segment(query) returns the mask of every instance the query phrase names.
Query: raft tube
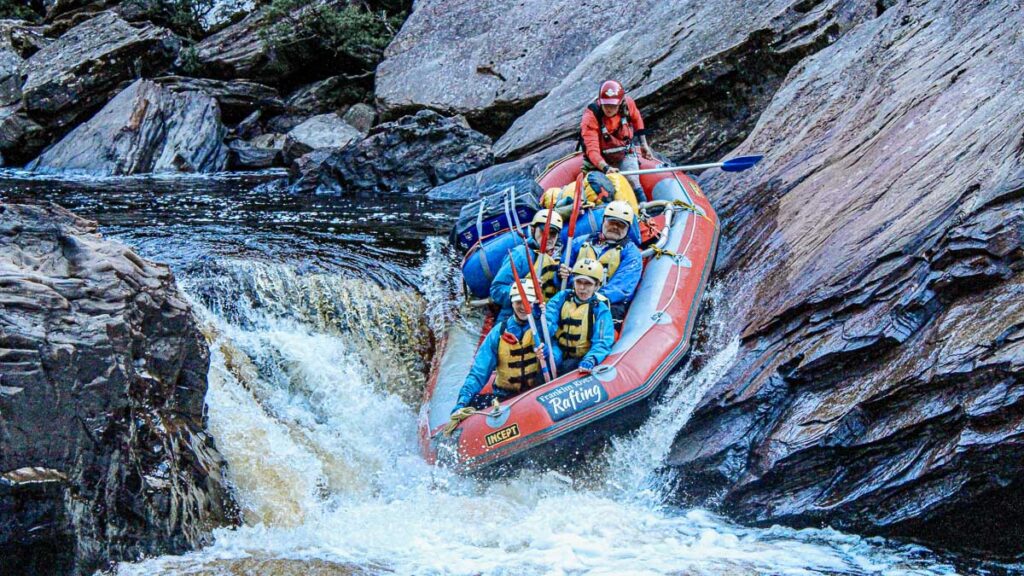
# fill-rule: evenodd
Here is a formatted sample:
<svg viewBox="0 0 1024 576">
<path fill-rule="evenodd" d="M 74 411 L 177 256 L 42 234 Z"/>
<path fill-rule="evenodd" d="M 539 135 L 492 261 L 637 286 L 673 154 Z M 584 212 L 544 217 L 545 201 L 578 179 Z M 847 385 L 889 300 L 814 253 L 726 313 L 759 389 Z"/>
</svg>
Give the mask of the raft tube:
<svg viewBox="0 0 1024 576">
<path fill-rule="evenodd" d="M 640 176 L 646 199 L 679 203 L 668 219 L 668 232 L 659 255 L 646 251 L 645 270 L 619 336 L 609 356 L 587 376 L 575 371 L 509 399 L 497 409 L 481 411 L 467 418 L 449 437 L 443 433 L 476 349 L 491 324 L 479 310 L 456 322 L 439 343 L 420 414 L 419 431 L 422 453 L 429 462 L 445 464 L 463 473 L 488 473 L 539 455 L 577 453 L 613 433 L 638 425 L 649 411 L 649 399 L 688 352 L 703 293 L 713 266 L 719 233 L 718 217 L 697 184 L 684 173 L 667 172 Z M 564 185 L 576 179 L 583 159 L 577 154 L 556 162 L 538 179 L 542 189 Z M 655 162 L 642 161 L 642 168 L 659 167 Z"/>
</svg>

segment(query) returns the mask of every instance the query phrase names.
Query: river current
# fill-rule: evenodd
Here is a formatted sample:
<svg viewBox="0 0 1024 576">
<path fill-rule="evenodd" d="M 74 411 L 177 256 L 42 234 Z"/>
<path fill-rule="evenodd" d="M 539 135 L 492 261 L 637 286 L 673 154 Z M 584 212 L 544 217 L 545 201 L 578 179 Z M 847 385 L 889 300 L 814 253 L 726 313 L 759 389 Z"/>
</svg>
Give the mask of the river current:
<svg viewBox="0 0 1024 576">
<path fill-rule="evenodd" d="M 354 574 L 633 575 L 924 575 L 1017 573 L 1019 568 L 946 554 L 909 544 L 840 533 L 829 529 L 744 528 L 702 509 L 684 509 L 670 504 L 676 481 L 661 465 L 675 435 L 699 399 L 739 351 L 738 339 L 723 330 L 714 282 L 706 297 L 695 352 L 671 377 L 652 417 L 635 433 L 615 438 L 586 466 L 569 474 L 533 468 L 494 481 L 464 478 L 426 464 L 419 455 L 416 432 L 419 406 L 435 335 L 457 323 L 460 294 L 457 264 L 444 239 L 454 207 L 423 201 L 355 200 L 290 195 L 280 184 L 280 173 L 240 176 L 56 180 L 9 172 L 0 175 L 0 200 L 53 201 L 99 222 L 103 234 L 129 245 L 145 257 L 170 264 L 196 312 L 212 349 L 207 402 L 210 429 L 229 465 L 229 477 L 244 520 L 240 528 L 217 530 L 211 546 L 185 555 L 151 558 L 113 568 L 117 575 L 337 575 Z"/>
</svg>

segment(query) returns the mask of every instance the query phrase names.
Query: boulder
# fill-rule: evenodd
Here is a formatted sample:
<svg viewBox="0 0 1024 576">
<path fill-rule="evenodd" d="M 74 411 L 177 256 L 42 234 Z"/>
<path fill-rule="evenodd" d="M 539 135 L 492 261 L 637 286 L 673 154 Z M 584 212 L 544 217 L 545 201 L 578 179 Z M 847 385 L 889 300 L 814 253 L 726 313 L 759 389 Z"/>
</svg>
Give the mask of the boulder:
<svg viewBox="0 0 1024 576">
<path fill-rule="evenodd" d="M 259 169 L 284 165 L 283 158 L 283 151 L 285 144 L 286 136 L 281 134 L 266 133 L 249 140 L 234 140 L 229 143 L 230 152 L 229 167 L 242 170 Z"/>
<path fill-rule="evenodd" d="M 352 103 L 356 97 L 351 88 L 352 79 L 346 76 L 333 76 L 300 88 L 289 96 L 286 103 L 290 114 L 310 116 L 332 112 L 338 112 Z"/>
<path fill-rule="evenodd" d="M 29 165 L 30 169 L 43 172 L 68 171 L 98 175 L 126 175 L 156 172 L 213 172 L 222 170 L 226 167 L 227 149 L 223 143 L 226 131 L 220 120 L 218 106 L 213 98 L 201 92 L 173 92 L 147 80 L 138 80 L 119 94 L 89 121 L 79 126 Z"/>
<path fill-rule="evenodd" d="M 736 154 L 763 152 L 767 158 L 756 168 L 742 174 L 716 173 L 702 181 L 722 215 L 725 234 L 718 260 L 721 320 L 740 338 L 739 350 L 676 437 L 666 464 L 676 471 L 682 501 L 715 504 L 738 520 L 761 525 L 830 526 L 849 531 L 907 537 L 930 544 L 1019 555 L 1024 548 L 1024 332 L 1024 111 L 1018 100 L 1024 89 L 1024 53 L 1018 9 L 1008 4 L 931 0 L 896 4 L 794 68 Z"/>
<path fill-rule="evenodd" d="M 661 154 L 679 160 L 717 159 L 744 139 L 792 67 L 803 58 L 827 46 L 856 25 L 875 17 L 884 4 L 845 0 L 828 0 L 811 4 L 797 0 L 782 0 L 770 4 L 743 2 L 695 2 L 687 3 L 643 2 L 624 18 L 642 18 L 649 28 L 642 35 L 620 27 L 614 18 L 613 29 L 598 35 L 603 41 L 577 62 L 569 73 L 557 76 L 558 82 L 541 101 L 521 116 L 495 144 L 495 154 L 502 158 L 515 157 L 565 138 L 576 139 L 583 108 L 594 99 L 599 84 L 608 77 L 618 79 L 638 103 L 651 130 L 650 140 Z"/>
<path fill-rule="evenodd" d="M 232 124 L 239 123 L 255 111 L 259 111 L 263 114 L 273 114 L 283 111 L 285 106 L 276 89 L 259 83 L 242 80 L 233 80 L 229 81 L 178 76 L 165 76 L 153 79 L 156 83 L 175 92 L 203 92 L 213 97 L 219 105 L 224 123 Z"/>
<path fill-rule="evenodd" d="M 363 103 L 357 103 L 348 108 L 342 117 L 345 122 L 357 129 L 360 133 L 365 134 L 369 132 L 373 126 L 376 119 L 376 110 L 370 105 Z"/>
<path fill-rule="evenodd" d="M 146 23 L 130 24 L 111 12 L 104 12 L 73 28 L 29 58 L 24 64 L 26 79 L 22 88 L 25 111 L 33 119 L 59 135 L 103 105 L 123 82 L 134 77 L 159 74 L 168 67 L 180 48 L 180 40 L 166 30 Z"/>
<path fill-rule="evenodd" d="M 295 189 L 354 195 L 403 194 L 418 193 L 489 166 L 494 162 L 490 148 L 491 139 L 471 129 L 464 119 L 443 117 L 435 112 L 425 110 L 411 116 L 377 126 L 366 138 L 333 153 L 319 164 L 319 169 L 309 171 L 294 184 Z"/>
<path fill-rule="evenodd" d="M 358 130 L 344 122 L 341 117 L 334 113 L 330 113 L 312 117 L 294 128 L 287 135 L 284 151 L 287 162 L 293 160 L 314 150 L 323 149 L 340 149 L 363 136 Z"/>
<path fill-rule="evenodd" d="M 0 499 L 0 573 L 90 574 L 112 561 L 181 552 L 209 543 L 211 529 L 237 522 L 224 474 L 224 461 L 203 425 L 209 352 L 186 299 L 176 287 L 169 267 L 144 260 L 124 246 L 98 236 L 95 225 L 57 206 L 0 205 L 0 269 L 3 279 L 0 327 Z"/>
<path fill-rule="evenodd" d="M 50 141 L 49 136 L 45 128 L 32 120 L 24 113 L 20 105 L 0 107 L 0 165 L 9 166 L 22 166 L 38 154 Z"/>
</svg>

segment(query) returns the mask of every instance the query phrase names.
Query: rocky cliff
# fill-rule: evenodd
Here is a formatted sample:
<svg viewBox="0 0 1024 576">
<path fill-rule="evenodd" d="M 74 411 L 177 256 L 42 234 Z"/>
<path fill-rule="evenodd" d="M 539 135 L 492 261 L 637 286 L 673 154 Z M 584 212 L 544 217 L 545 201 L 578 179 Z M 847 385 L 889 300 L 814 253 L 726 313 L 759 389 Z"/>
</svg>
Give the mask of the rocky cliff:
<svg viewBox="0 0 1024 576">
<path fill-rule="evenodd" d="M 1021 9 L 1005 2 L 983 4 L 935 0 L 900 3 L 793 69 L 738 152 L 766 152 L 761 166 L 741 176 L 716 174 L 703 181 L 725 218 L 726 248 L 719 260 L 719 279 L 726 287 L 724 310 L 743 346 L 729 373 L 711 390 L 677 438 L 668 464 L 680 472 L 683 500 L 717 504 L 741 521 L 762 524 L 829 525 L 852 531 L 906 536 L 944 545 L 1020 553 L 1024 512 L 1024 250 L 1024 44 Z"/>
<path fill-rule="evenodd" d="M 101 239 L 94 224 L 57 207 L 0 204 L 0 513 L 0 574 L 88 574 L 112 560 L 187 550 L 205 542 L 212 528 L 233 522 L 232 504 L 222 473 L 224 462 L 204 428 L 204 399 L 209 357 L 204 339 L 168 268 L 142 259 L 122 245 Z"/>
</svg>

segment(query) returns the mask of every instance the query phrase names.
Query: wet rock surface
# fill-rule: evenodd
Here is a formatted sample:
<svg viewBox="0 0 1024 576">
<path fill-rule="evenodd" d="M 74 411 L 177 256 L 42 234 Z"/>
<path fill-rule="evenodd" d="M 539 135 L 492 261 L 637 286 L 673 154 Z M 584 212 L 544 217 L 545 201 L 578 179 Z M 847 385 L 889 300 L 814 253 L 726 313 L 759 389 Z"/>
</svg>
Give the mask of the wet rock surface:
<svg viewBox="0 0 1024 576">
<path fill-rule="evenodd" d="M 142 259 L 122 245 L 100 238 L 95 224 L 56 207 L 4 204 L 0 206 L 0 277 L 4 286 L 0 300 L 0 513 L 0 570 L 5 574 L 59 573 L 89 574 L 111 560 L 185 551 L 206 542 L 211 528 L 234 522 L 233 508 L 222 474 L 223 461 L 205 430 L 203 409 L 209 354 L 203 337 L 168 268 Z"/>
<path fill-rule="evenodd" d="M 299 175 L 293 187 L 297 190 L 328 192 L 346 195 L 365 195 L 418 193 L 487 167 L 493 164 L 490 139 L 482 134 L 473 130 L 460 118 L 448 118 L 427 110 L 375 127 L 367 137 L 330 154 L 312 156 L 295 168 Z"/>
<path fill-rule="evenodd" d="M 742 175 L 713 174 L 703 181 L 724 219 L 725 241 L 718 261 L 728 318 L 741 338 L 741 350 L 727 374 L 706 395 L 676 439 L 667 464 L 680 473 L 680 498 L 687 502 L 715 503 L 738 520 L 755 524 L 826 525 L 863 533 L 905 536 L 932 544 L 1010 554 L 1024 552 L 1019 535 L 1024 528 L 1024 171 L 1024 110 L 1018 104 L 1024 85 L 1024 48 L 1019 9 L 1005 3 L 980 4 L 935 0 L 899 3 L 795 67 L 738 153 L 765 152 L 763 164 Z"/>
<path fill-rule="evenodd" d="M 517 158 L 560 141 L 575 138 L 583 108 L 594 99 L 598 85 L 607 78 L 619 79 L 642 108 L 659 151 L 671 157 L 714 157 L 738 145 L 749 132 L 790 68 L 803 58 L 829 44 L 854 25 L 876 15 L 875 4 L 845 0 L 810 2 L 779 0 L 767 4 L 736 1 L 679 3 L 638 0 L 610 3 L 589 0 L 582 2 L 527 3 L 510 7 L 505 3 L 440 0 L 420 3 L 393 42 L 377 71 L 377 96 L 384 116 L 424 107 L 466 115 L 473 126 L 496 136 L 495 153 L 500 159 Z"/>
<path fill-rule="evenodd" d="M 155 172 L 215 172 L 225 169 L 228 151 L 223 141 L 227 131 L 220 121 L 219 109 L 215 100 L 203 92 L 173 92 L 147 80 L 139 80 L 120 93 L 89 121 L 79 126 L 29 165 L 30 170 L 46 172 L 68 171 L 99 175 L 128 175 Z"/>
<path fill-rule="evenodd" d="M 104 105 L 123 82 L 140 76 L 155 75 L 165 70 L 173 61 L 180 47 L 180 40 L 167 30 L 145 23 L 128 23 L 112 12 L 104 12 L 73 28 L 29 58 L 24 65 L 26 77 L 22 90 L 24 109 L 31 119 L 43 125 L 59 136 Z"/>
</svg>

